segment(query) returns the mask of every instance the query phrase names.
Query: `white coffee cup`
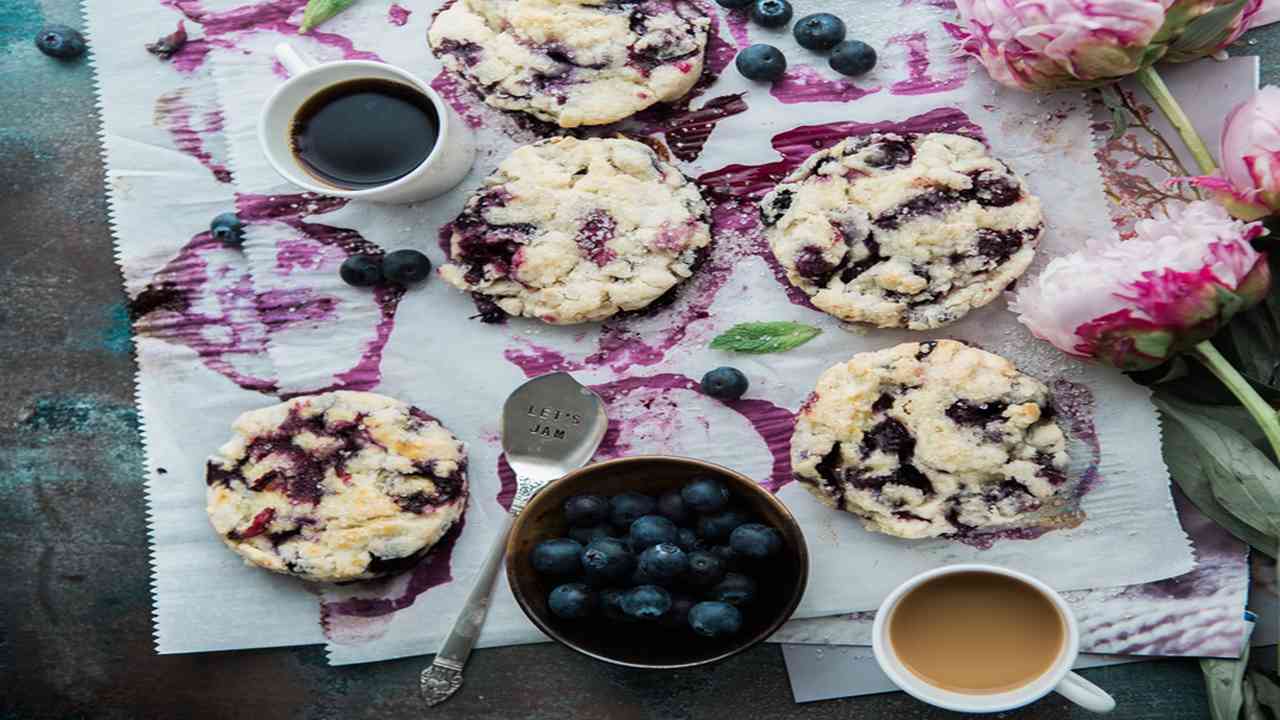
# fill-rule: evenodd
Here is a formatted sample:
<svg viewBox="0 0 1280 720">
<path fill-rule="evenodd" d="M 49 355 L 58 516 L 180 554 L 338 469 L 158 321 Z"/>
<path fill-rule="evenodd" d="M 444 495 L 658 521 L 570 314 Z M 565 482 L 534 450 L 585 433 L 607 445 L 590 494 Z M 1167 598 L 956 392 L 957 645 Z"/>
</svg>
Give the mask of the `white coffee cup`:
<svg viewBox="0 0 1280 720">
<path fill-rule="evenodd" d="M 948 710 L 972 713 L 990 713 L 1006 711 L 1027 705 L 1055 691 L 1089 711 L 1104 713 L 1115 709 L 1115 700 L 1099 687 L 1071 671 L 1079 651 L 1079 630 L 1075 619 L 1069 607 L 1058 593 L 1037 579 L 1016 571 L 986 564 L 959 564 L 928 571 L 906 581 L 889 594 L 877 611 L 872 632 L 873 652 L 881 668 L 894 684 L 917 699 Z M 1054 604 L 1065 626 L 1064 641 L 1057 657 L 1048 670 L 1019 688 L 993 694 L 968 694 L 944 689 L 928 683 L 910 671 L 897 656 L 890 638 L 890 619 L 899 602 L 909 593 L 925 583 L 942 576 L 967 572 L 992 573 L 1012 578 L 1032 587 Z"/>
<path fill-rule="evenodd" d="M 360 60 L 347 60 L 319 63 L 285 42 L 275 48 L 276 57 L 291 76 L 268 99 L 259 117 L 258 134 L 262 150 L 275 170 L 292 183 L 315 193 L 382 203 L 409 203 L 438 196 L 456 186 L 468 173 L 474 161 L 476 149 L 473 132 L 451 106 L 447 103 L 425 82 L 407 71 L 385 63 Z M 439 120 L 439 133 L 432 151 L 420 165 L 408 174 L 391 182 L 370 188 L 350 189 L 330 185 L 312 175 L 295 156 L 291 147 L 291 127 L 294 117 L 305 102 L 319 92 L 338 83 L 357 79 L 383 79 L 407 84 L 423 93 L 433 105 Z"/>
</svg>

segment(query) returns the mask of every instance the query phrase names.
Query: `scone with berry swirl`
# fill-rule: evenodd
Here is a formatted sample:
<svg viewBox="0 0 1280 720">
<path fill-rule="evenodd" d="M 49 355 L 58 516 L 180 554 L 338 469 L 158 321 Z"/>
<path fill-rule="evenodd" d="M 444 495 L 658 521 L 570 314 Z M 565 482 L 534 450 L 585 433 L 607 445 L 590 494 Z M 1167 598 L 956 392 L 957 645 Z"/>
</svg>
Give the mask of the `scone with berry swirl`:
<svg viewBox="0 0 1280 720">
<path fill-rule="evenodd" d="M 302 397 L 241 415 L 233 425 L 233 437 L 207 461 L 207 514 L 223 542 L 252 565 L 311 581 L 342 582 L 374 578 L 410 568 L 462 517 L 468 499 L 465 446 L 429 414 L 400 401 L 368 392 L 340 391 Z"/>
<path fill-rule="evenodd" d="M 862 353 L 825 371 L 799 414 L 792 440 L 792 462 L 797 479 L 829 506 L 860 516 L 868 529 L 904 538 L 922 538 L 1020 526 L 1060 492 L 1067 480 L 1067 439 L 1056 420 L 1050 393 L 1044 384 L 1022 373 L 1002 357 L 950 339 L 918 343 L 906 343 L 879 351 Z"/>
<path fill-rule="evenodd" d="M 1005 164 L 991 157 L 981 142 L 958 134 L 933 133 L 925 134 L 876 134 L 848 138 L 811 156 L 761 201 L 761 213 L 770 247 L 792 283 L 809 295 L 814 306 L 844 321 L 920 330 L 938 328 L 960 319 L 971 310 L 991 302 L 1028 268 L 1044 228 L 1039 203 Z"/>
</svg>

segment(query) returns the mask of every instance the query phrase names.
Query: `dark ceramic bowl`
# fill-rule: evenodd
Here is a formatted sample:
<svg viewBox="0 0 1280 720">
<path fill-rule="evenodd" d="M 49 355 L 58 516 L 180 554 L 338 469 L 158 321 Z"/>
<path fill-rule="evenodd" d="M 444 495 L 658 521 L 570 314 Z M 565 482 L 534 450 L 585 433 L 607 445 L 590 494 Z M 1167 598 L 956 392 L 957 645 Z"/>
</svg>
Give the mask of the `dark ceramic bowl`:
<svg viewBox="0 0 1280 720">
<path fill-rule="evenodd" d="M 693 459 L 670 456 L 638 456 L 607 461 L 585 467 L 555 481 L 535 496 L 515 522 L 507 548 L 507 577 L 519 606 L 536 626 L 556 641 L 593 658 L 628 667 L 663 669 L 690 667 L 719 661 L 763 641 L 789 619 L 803 596 L 808 576 L 808 553 L 801 529 L 785 505 L 746 476 L 717 465 Z M 591 493 L 609 496 L 630 490 L 655 495 L 681 486 L 698 475 L 714 475 L 728 484 L 735 502 L 783 534 L 785 548 L 778 559 L 754 574 L 758 587 L 758 598 L 745 609 L 742 631 L 732 637 L 711 639 L 696 635 L 689 628 L 669 629 L 654 623 L 610 622 L 602 618 L 571 621 L 558 618 L 547 609 L 547 596 L 558 582 L 538 575 L 530 564 L 530 550 L 541 540 L 564 536 L 568 530 L 562 515 L 562 503 L 573 495 Z"/>
</svg>

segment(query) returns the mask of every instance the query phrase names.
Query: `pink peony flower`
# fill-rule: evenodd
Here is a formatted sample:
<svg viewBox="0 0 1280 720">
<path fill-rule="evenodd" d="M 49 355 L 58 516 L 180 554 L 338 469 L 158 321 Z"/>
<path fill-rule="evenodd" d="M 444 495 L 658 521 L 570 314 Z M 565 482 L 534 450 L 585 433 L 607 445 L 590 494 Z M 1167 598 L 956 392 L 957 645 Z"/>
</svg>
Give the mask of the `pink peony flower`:
<svg viewBox="0 0 1280 720">
<path fill-rule="evenodd" d="M 997 82 L 1025 90 L 1045 90 L 1102 85 L 1120 79 L 1164 58 L 1182 63 L 1222 50 L 1247 28 L 1249 19 L 1261 6 L 1261 0 L 957 0 L 963 51 L 978 58 Z M 1215 8 L 1228 6 L 1232 9 L 1206 17 Z"/>
<path fill-rule="evenodd" d="M 1165 216 L 1137 222 L 1135 239 L 1092 244 L 1083 251 L 1053 259 L 1036 279 L 1023 285 L 1009 306 L 1032 332 L 1065 352 L 1129 370 L 1152 368 L 1210 337 L 1236 313 L 1262 300 L 1271 281 L 1265 256 L 1254 249 L 1249 241 L 1266 233 L 1260 223 L 1244 223 L 1233 219 L 1217 204 L 1201 201 L 1169 207 Z"/>
<path fill-rule="evenodd" d="M 1240 218 L 1253 219 L 1280 210 L 1280 88 L 1268 86 L 1263 88 L 1249 100 L 1236 107 L 1226 118 L 1220 144 L 1220 170 L 1216 175 L 1191 178 L 1197 186 L 1222 194 L 1228 198 L 1228 209 Z"/>
</svg>

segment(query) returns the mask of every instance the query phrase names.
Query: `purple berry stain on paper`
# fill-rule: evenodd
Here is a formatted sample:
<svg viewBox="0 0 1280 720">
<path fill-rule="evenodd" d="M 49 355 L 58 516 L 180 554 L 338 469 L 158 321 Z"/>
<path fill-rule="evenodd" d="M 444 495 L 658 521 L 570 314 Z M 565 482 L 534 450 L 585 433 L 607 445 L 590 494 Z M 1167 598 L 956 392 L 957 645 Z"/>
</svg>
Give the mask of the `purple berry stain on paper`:
<svg viewBox="0 0 1280 720">
<path fill-rule="evenodd" d="M 207 107 L 198 107 L 191 97 L 191 88 L 182 88 L 159 96 L 155 102 L 153 120 L 155 125 L 167 131 L 180 151 L 192 157 L 211 172 L 218 182 L 231 183 L 231 174 L 224 159 L 216 158 L 211 143 L 211 136 L 220 137 L 224 127 L 224 119 L 222 111 L 211 104 Z"/>
<path fill-rule="evenodd" d="M 802 64 L 789 68 L 780 79 L 771 84 L 770 95 L 785 104 L 816 102 L 851 102 L 880 91 L 882 87 L 860 88 L 851 80 L 841 78 L 835 79 L 828 78 L 811 66 Z"/>
<path fill-rule="evenodd" d="M 412 13 L 412 11 L 397 3 L 392 3 L 388 10 L 388 20 L 392 25 L 402 27 L 407 24 Z"/>
<path fill-rule="evenodd" d="M 908 79 L 893 83 L 890 87 L 890 93 L 896 95 L 914 95 L 929 94 L 953 90 L 963 85 L 969 74 L 967 62 L 962 56 L 954 54 L 949 59 L 950 66 L 947 76 L 940 78 L 930 75 L 930 52 L 926 32 L 914 32 L 895 36 L 889 39 L 889 45 L 899 45 L 906 49 Z"/>
</svg>

